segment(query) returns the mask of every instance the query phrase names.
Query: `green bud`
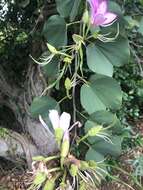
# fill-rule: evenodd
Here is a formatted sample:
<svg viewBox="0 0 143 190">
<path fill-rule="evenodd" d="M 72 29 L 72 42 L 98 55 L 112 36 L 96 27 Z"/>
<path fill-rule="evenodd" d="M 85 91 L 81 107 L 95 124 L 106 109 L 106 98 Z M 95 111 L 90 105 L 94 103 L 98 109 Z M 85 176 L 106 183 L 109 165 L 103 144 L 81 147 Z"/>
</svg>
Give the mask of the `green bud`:
<svg viewBox="0 0 143 190">
<path fill-rule="evenodd" d="M 71 80 L 67 77 L 65 81 L 65 86 L 66 90 L 70 90 L 72 88 L 72 84 Z"/>
<path fill-rule="evenodd" d="M 93 136 L 97 136 L 95 135 L 99 134 L 99 132 L 104 128 L 100 125 L 97 126 L 92 128 L 88 131 L 87 135 L 92 137 Z"/>
<path fill-rule="evenodd" d="M 57 54 L 58 52 L 55 47 L 51 45 L 48 43 L 47 42 L 47 46 L 49 50 L 52 54 Z"/>
<path fill-rule="evenodd" d="M 64 132 L 63 129 L 59 127 L 60 128 L 56 128 L 55 131 L 55 137 L 57 142 L 60 148 L 61 142 L 62 138 L 63 140 L 63 136 Z"/>
<path fill-rule="evenodd" d="M 85 11 L 82 18 L 83 23 L 87 24 L 89 21 L 89 15 L 88 10 L 85 10 Z"/>
<path fill-rule="evenodd" d="M 65 158 L 68 154 L 69 152 L 69 147 L 70 145 L 68 140 L 64 140 L 61 146 L 61 157 Z"/>
<path fill-rule="evenodd" d="M 80 44 L 83 43 L 84 45 L 84 41 L 82 36 L 75 34 L 74 33 L 72 37 L 73 39 L 76 44 Z"/>
<path fill-rule="evenodd" d="M 89 160 L 91 161 L 88 161 L 89 166 L 92 168 L 96 168 L 97 167 L 97 163 L 93 160 Z"/>
<path fill-rule="evenodd" d="M 49 181 L 48 179 L 45 185 L 43 190 L 54 190 L 55 188 L 55 179 L 50 179 Z"/>
<path fill-rule="evenodd" d="M 34 185 L 39 186 L 37 185 L 42 185 L 44 181 L 45 181 L 47 177 L 45 173 L 41 172 L 38 172 L 35 177 L 35 178 L 33 182 Z"/>
<path fill-rule="evenodd" d="M 72 62 L 72 58 L 66 57 L 62 60 L 66 63 L 71 64 Z"/>
<path fill-rule="evenodd" d="M 72 164 L 70 168 L 70 173 L 72 177 L 76 177 L 78 173 L 78 166 L 74 164 Z"/>
<path fill-rule="evenodd" d="M 98 32 L 94 32 L 93 36 L 94 40 L 95 38 L 96 40 L 99 35 L 99 33 Z"/>
<path fill-rule="evenodd" d="M 81 161 L 80 164 L 80 169 L 83 170 L 89 169 L 89 165 L 88 162 L 84 161 Z"/>
</svg>

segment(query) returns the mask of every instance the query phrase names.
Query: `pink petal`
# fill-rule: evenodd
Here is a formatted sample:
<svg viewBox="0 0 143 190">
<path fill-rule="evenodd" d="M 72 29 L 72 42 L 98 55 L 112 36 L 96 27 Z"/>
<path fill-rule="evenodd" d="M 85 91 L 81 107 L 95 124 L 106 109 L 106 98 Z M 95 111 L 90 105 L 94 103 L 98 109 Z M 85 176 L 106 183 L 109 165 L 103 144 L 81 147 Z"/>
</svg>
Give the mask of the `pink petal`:
<svg viewBox="0 0 143 190">
<path fill-rule="evenodd" d="M 93 13 L 97 12 L 97 9 L 99 4 L 99 0 L 87 0 L 90 5 L 91 9 L 91 12 L 95 12 Z"/>
<path fill-rule="evenodd" d="M 97 10 L 97 14 L 105 14 L 107 11 L 107 0 L 100 0 Z"/>
<path fill-rule="evenodd" d="M 105 18 L 103 14 L 97 14 L 96 16 L 95 14 L 93 18 L 92 16 L 92 24 L 96 26 L 99 26 L 103 24 L 105 20 Z"/>
<path fill-rule="evenodd" d="M 117 15 L 113 13 L 109 12 L 105 13 L 107 14 L 104 14 L 105 21 L 101 24 L 104 26 L 105 26 L 112 23 L 114 20 L 115 22 L 115 20 L 117 17 Z"/>
</svg>

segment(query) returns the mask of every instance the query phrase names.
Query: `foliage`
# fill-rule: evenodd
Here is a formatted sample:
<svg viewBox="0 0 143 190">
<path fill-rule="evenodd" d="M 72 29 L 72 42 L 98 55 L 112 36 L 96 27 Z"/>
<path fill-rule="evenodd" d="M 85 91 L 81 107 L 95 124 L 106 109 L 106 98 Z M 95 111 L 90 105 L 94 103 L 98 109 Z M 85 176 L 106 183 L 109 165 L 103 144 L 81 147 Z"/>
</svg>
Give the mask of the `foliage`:
<svg viewBox="0 0 143 190">
<path fill-rule="evenodd" d="M 14 2 L 6 1 L 10 8 L 7 14 L 1 11 L 0 54 L 2 58 L 2 63 L 10 72 L 10 77 L 16 80 L 23 79 L 24 71 L 22 76 L 20 70 L 26 69 L 26 64 L 30 49 L 31 37 L 39 42 L 43 38 L 46 51 L 42 54 L 40 58 L 30 56 L 40 66 L 48 80 L 48 86 L 43 92 L 40 97 L 35 97 L 31 106 L 29 109 L 34 118 L 38 118 L 40 114 L 48 124 L 49 122 L 48 111 L 54 109 L 69 112 L 72 116 L 73 123 L 79 120 L 82 122 L 83 127 L 73 129 L 70 134 L 73 139 L 69 152 L 76 157 L 76 161 L 83 160 L 89 165 L 90 161 L 94 159 L 94 164 L 105 159 L 109 155 L 116 157 L 119 156 L 122 150 L 122 143 L 124 139 L 124 130 L 121 122 L 128 127 L 130 119 L 138 118 L 141 112 L 140 106 L 142 105 L 143 87 L 142 77 L 143 73 L 140 57 L 142 53 L 142 41 L 143 30 L 142 25 L 143 19 L 141 15 L 143 2 L 141 0 L 130 2 L 126 0 L 124 2 L 118 1 L 118 3 L 110 1 L 109 7 L 111 12 L 117 13 L 118 17 L 117 21 L 111 25 L 106 27 L 96 27 L 91 24 L 90 15 L 90 8 L 87 1 L 73 0 L 56 0 L 56 5 L 57 13 L 45 20 L 42 32 L 38 33 L 30 32 L 34 23 L 34 17 L 39 14 L 39 8 L 42 8 L 44 2 L 38 0 L 34 2 L 29 0 L 15 0 Z M 38 173 L 34 187 L 38 187 L 47 179 L 42 173 Z M 71 173 L 72 178 L 77 177 L 74 172 L 77 168 L 75 168 Z M 65 164 L 68 169 L 73 167 L 71 163 Z M 81 180 L 80 186 L 83 190 L 85 186 Z M 138 68 L 133 64 L 136 59 Z M 63 178 L 67 174 L 62 173 Z M 104 174 L 107 175 L 106 168 Z M 37 178 L 42 180 L 37 182 Z M 134 8 L 134 14 L 131 13 Z M 57 165 L 59 166 L 60 158 Z"/>
</svg>

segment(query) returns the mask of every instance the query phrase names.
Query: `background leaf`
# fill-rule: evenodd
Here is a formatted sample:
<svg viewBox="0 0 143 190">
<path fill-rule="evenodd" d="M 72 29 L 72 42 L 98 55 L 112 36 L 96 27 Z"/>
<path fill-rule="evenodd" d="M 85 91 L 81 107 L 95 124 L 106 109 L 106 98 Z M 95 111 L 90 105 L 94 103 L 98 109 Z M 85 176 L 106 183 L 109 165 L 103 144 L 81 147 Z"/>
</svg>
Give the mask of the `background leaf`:
<svg viewBox="0 0 143 190">
<path fill-rule="evenodd" d="M 91 70 L 91 71 L 95 72 L 99 74 L 107 75 L 108 76 L 112 76 L 113 74 L 113 66 L 109 59 L 100 51 L 100 49 L 95 46 L 96 45 L 91 44 L 87 46 L 86 50 L 87 58 L 87 62 L 88 66 Z"/>
<path fill-rule="evenodd" d="M 63 46 L 67 44 L 67 34 L 66 23 L 64 19 L 65 18 L 63 18 L 58 15 L 53 15 L 55 16 L 52 16 L 45 22 L 43 30 L 43 34 L 48 43 L 57 48 L 61 46 Z"/>
<path fill-rule="evenodd" d="M 140 25 L 138 31 L 140 33 L 143 35 L 143 16 L 139 24 Z"/>
<path fill-rule="evenodd" d="M 81 0 L 71 0 L 73 1 L 69 0 L 56 0 L 57 8 L 58 11 L 61 16 L 67 18 L 65 17 L 70 17 L 70 19 L 72 22 L 75 18 L 77 16 L 79 7 Z"/>
<path fill-rule="evenodd" d="M 85 159 L 88 161 L 93 160 L 97 162 L 103 161 L 104 160 L 104 156 L 96 151 L 92 148 L 91 148 L 87 151 Z"/>
<path fill-rule="evenodd" d="M 81 88 L 80 97 L 82 106 L 83 106 L 86 111 L 90 114 L 100 110 L 106 110 L 106 108 L 116 110 L 120 108 L 122 101 L 122 92 L 120 87 L 118 83 L 113 79 L 109 77 L 100 75 L 94 75 L 90 81 L 90 84 L 88 85 L 84 84 Z"/>
<path fill-rule="evenodd" d="M 51 109 L 58 109 L 59 111 L 59 106 L 55 99 L 52 99 L 54 98 L 47 96 L 43 96 L 45 97 L 38 97 L 34 98 L 34 99 L 31 105 L 30 110 L 31 114 L 35 117 L 39 117 L 37 116 L 42 115 L 44 117 L 46 117 L 48 115 L 48 111 Z"/>
<path fill-rule="evenodd" d="M 116 157 L 120 155 L 122 151 L 121 145 L 122 143 L 122 137 L 118 136 L 113 136 L 115 137 L 111 137 L 111 140 L 113 144 L 109 143 L 105 141 L 101 140 L 97 142 L 93 145 L 92 144 L 92 148 L 101 154 L 105 155 L 105 156 L 109 154 L 110 155 Z"/>
</svg>

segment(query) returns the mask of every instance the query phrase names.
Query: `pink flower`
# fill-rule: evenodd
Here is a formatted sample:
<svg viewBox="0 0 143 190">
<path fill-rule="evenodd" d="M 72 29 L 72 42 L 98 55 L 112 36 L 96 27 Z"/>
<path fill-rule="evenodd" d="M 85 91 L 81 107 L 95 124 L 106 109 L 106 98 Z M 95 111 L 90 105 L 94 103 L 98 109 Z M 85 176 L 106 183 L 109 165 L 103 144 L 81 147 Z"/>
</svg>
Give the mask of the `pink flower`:
<svg viewBox="0 0 143 190">
<path fill-rule="evenodd" d="M 86 0 L 89 2 L 91 9 L 91 23 L 96 26 L 108 26 L 110 25 L 116 20 L 117 16 L 117 15 L 113 13 L 108 11 L 108 0 Z"/>
</svg>

